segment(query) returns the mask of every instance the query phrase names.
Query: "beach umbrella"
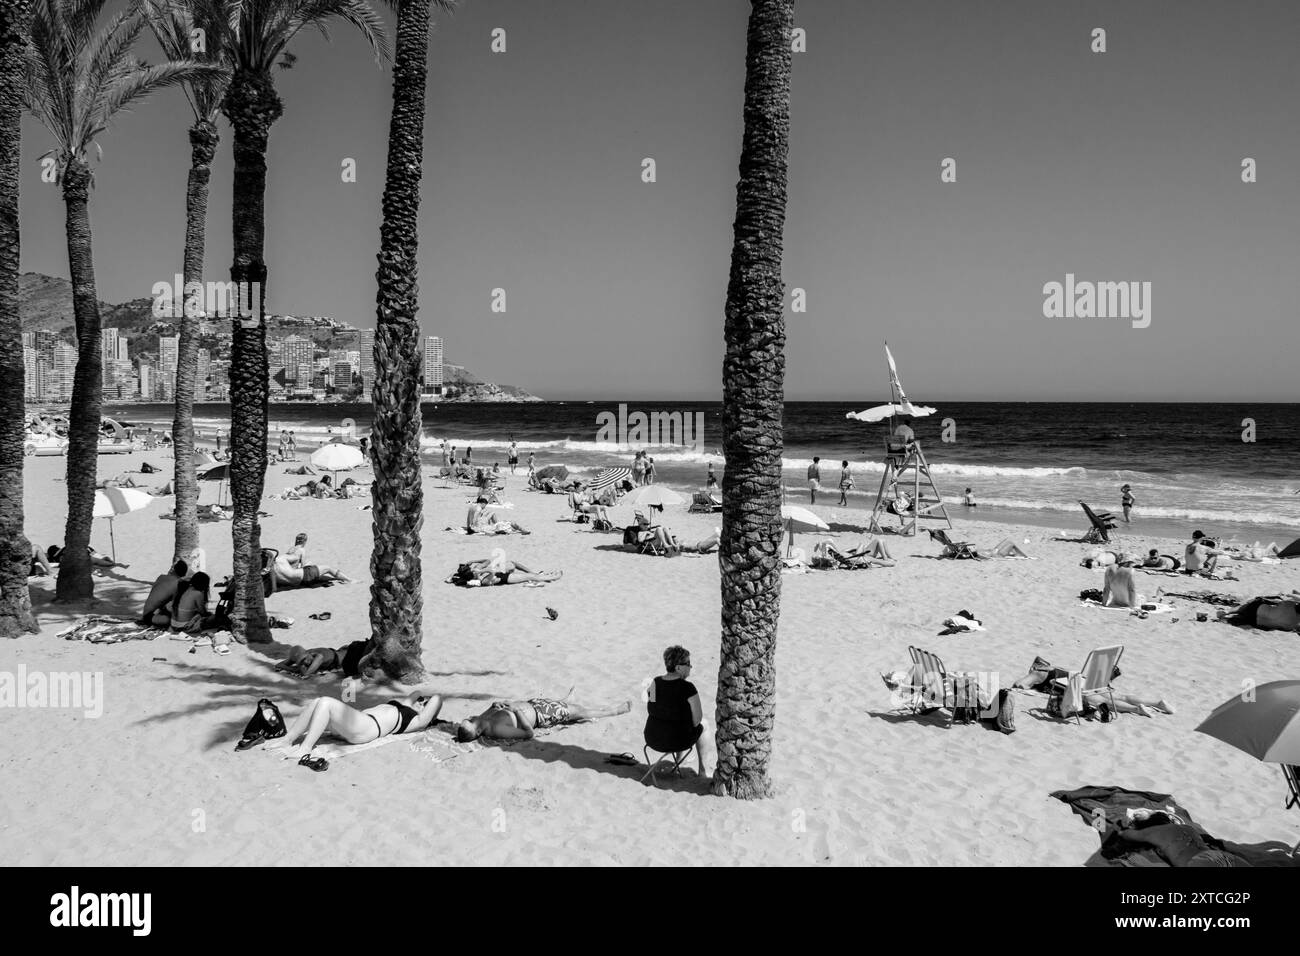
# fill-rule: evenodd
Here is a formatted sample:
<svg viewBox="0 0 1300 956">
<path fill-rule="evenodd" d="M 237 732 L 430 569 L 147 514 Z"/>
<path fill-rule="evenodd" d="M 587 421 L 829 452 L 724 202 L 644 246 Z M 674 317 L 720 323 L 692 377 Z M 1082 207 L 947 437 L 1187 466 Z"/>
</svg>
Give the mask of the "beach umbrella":
<svg viewBox="0 0 1300 956">
<path fill-rule="evenodd" d="M 1300 804 L 1300 781 L 1296 769 L 1300 764 L 1300 680 L 1273 681 L 1256 687 L 1250 695 L 1240 694 L 1220 705 L 1195 730 L 1231 745 L 1264 762 L 1280 763 L 1292 795 L 1287 807 Z"/>
<path fill-rule="evenodd" d="M 93 517 L 109 519 L 112 556 L 116 562 L 115 546 L 114 520 L 116 516 L 144 509 L 153 501 L 152 496 L 138 489 L 109 486 L 103 489 L 96 490 L 94 502 Z"/>
<path fill-rule="evenodd" d="M 684 499 L 669 488 L 659 485 L 644 485 L 634 489 L 621 499 L 620 505 L 646 508 L 653 507 L 662 509 L 667 506 L 672 506 L 682 504 Z"/>
<path fill-rule="evenodd" d="M 1195 730 L 1229 744 L 1264 762 L 1300 765 L 1300 679 L 1269 682 L 1255 687 L 1251 699 L 1244 694 L 1239 694 L 1216 708 Z"/>
<path fill-rule="evenodd" d="M 932 407 L 911 405 L 909 402 L 906 406 L 899 404 L 888 404 L 876 406 L 860 412 L 850 412 L 846 414 L 846 418 L 872 423 L 876 423 L 900 415 L 909 415 L 915 417 L 924 417 L 932 414 L 937 410 Z"/>
<path fill-rule="evenodd" d="M 568 470 L 566 466 L 562 465 L 547 465 L 535 470 L 534 476 L 536 481 L 539 482 L 552 478 L 563 480 L 568 477 Z"/>
<path fill-rule="evenodd" d="M 608 467 L 597 473 L 588 486 L 590 491 L 599 492 L 608 487 L 631 479 L 632 475 L 631 469 L 627 467 Z"/>
<path fill-rule="evenodd" d="M 829 526 L 819 517 L 808 509 L 794 505 L 781 505 L 781 517 L 788 536 L 787 556 L 792 555 L 796 531 L 830 531 Z"/>
<path fill-rule="evenodd" d="M 330 442 L 315 450 L 310 457 L 310 462 L 314 467 L 332 472 L 334 476 L 334 483 L 337 487 L 337 470 L 347 470 L 362 466 L 364 459 L 358 447 L 338 442 Z"/>
<path fill-rule="evenodd" d="M 219 482 L 218 497 L 218 506 L 224 502 L 224 483 L 229 480 L 229 463 L 212 463 L 205 467 L 200 467 L 195 474 L 199 481 L 215 481 Z"/>
</svg>

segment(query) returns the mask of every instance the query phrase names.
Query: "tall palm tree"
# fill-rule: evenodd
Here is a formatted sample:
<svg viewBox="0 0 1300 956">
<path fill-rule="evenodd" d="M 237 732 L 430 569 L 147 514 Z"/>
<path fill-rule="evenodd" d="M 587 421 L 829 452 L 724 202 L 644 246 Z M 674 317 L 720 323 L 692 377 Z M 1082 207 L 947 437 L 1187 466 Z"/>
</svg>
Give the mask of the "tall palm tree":
<svg viewBox="0 0 1300 956">
<path fill-rule="evenodd" d="M 199 545 L 198 486 L 194 456 L 193 407 L 198 366 L 200 310 L 185 308 L 180 312 L 173 429 L 175 511 L 174 560 L 188 560 Z M 203 282 L 206 219 L 211 165 L 220 139 L 216 122 L 230 74 L 223 72 L 211 77 L 196 77 L 182 86 L 195 119 L 188 131 L 191 153 L 191 166 L 187 177 L 185 242 L 183 254 L 183 279 L 186 289 L 193 282 Z M 148 24 L 166 57 L 175 61 L 190 57 L 220 67 L 223 59 L 220 43 L 224 32 L 207 20 L 214 10 L 210 5 L 182 0 L 144 0 Z M 195 30 L 203 30 L 203 49 L 194 49 Z"/>
<path fill-rule="evenodd" d="M 382 61 L 388 51 L 382 20 L 366 0 L 205 0 L 218 8 L 212 22 L 226 21 L 228 35 L 222 39 L 233 72 L 221 109 L 233 128 L 233 260 L 230 279 L 252 292 L 255 319 L 234 321 L 231 354 L 231 475 L 234 596 L 232 611 L 233 635 L 237 641 L 270 641 L 260 574 L 260 526 L 257 519 L 268 464 L 267 441 L 268 364 L 263 323 L 267 273 L 264 255 L 266 156 L 271 125 L 282 115 L 283 105 L 274 85 L 274 66 L 289 67 L 295 59 L 287 48 L 303 27 L 316 27 L 327 34 L 330 21 L 341 20 L 357 28 Z"/>
<path fill-rule="evenodd" d="M 379 260 L 373 398 L 372 460 L 375 480 L 372 486 L 373 545 L 370 613 L 373 651 L 362 661 L 362 668 L 378 667 L 391 677 L 411 681 L 421 674 L 422 606 L 421 540 L 423 501 L 419 451 L 421 416 L 419 388 L 420 338 L 417 274 L 418 228 L 431 0 L 396 0 L 398 18 L 393 73 L 393 102 L 390 125 Z M 439 9 L 451 10 L 451 0 L 434 0 Z"/>
<path fill-rule="evenodd" d="M 107 0 L 35 0 L 25 90 L 28 109 L 42 122 L 56 144 L 47 154 L 54 158 L 66 208 L 66 230 L 78 354 L 69 419 L 67 461 L 68 512 L 55 600 L 66 601 L 92 597 L 93 587 L 88 551 L 92 522 L 102 394 L 100 317 L 95 282 L 88 194 L 93 178 L 88 152 L 116 114 L 157 90 L 212 71 L 210 66 L 189 60 L 150 65 L 136 59 L 131 49 L 145 27 L 140 0 L 133 0 L 97 32 L 96 26 Z"/>
<path fill-rule="evenodd" d="M 37 630 L 31 607 L 27 578 L 30 568 L 30 544 L 23 534 L 24 372 L 18 285 L 20 262 L 19 204 L 21 118 L 30 8 L 29 0 L 0 4 L 0 637 L 13 637 Z"/>
<path fill-rule="evenodd" d="M 744 123 L 731 268 L 726 303 L 723 391 L 724 506 L 720 547 L 722 634 L 716 709 L 718 762 L 712 785 L 715 793 L 749 799 L 767 796 L 770 791 L 769 767 L 776 697 L 775 656 L 780 600 L 781 481 L 784 362 L 784 304 L 781 272 L 786 199 L 793 0 L 752 0 L 747 36 Z"/>
</svg>

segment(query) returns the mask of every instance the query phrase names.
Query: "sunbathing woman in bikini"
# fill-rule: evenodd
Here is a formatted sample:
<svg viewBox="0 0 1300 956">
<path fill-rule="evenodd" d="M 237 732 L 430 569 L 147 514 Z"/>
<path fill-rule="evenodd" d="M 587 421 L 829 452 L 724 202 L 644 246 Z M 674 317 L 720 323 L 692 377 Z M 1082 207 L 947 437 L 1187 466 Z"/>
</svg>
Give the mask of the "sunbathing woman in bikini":
<svg viewBox="0 0 1300 956">
<path fill-rule="evenodd" d="M 419 696 L 413 694 L 360 710 L 336 698 L 320 697 L 311 702 L 300 712 L 283 737 L 267 742 L 267 749 L 289 748 L 284 759 L 298 759 L 299 763 L 315 770 L 326 770 L 328 765 L 323 758 L 312 758 L 312 752 L 322 735 L 328 731 L 350 744 L 364 744 L 392 734 L 407 734 L 422 731 L 436 718 L 442 704 L 440 695 Z M 302 744 L 295 747 L 294 742 L 300 738 Z"/>
<path fill-rule="evenodd" d="M 584 722 L 628 713 L 631 709 L 630 700 L 617 705 L 586 707 L 571 702 L 572 688 L 563 700 L 539 698 L 495 702 L 483 713 L 460 722 L 456 730 L 456 739 L 460 742 L 468 742 L 483 737 L 498 739 L 531 739 L 536 731 L 564 724 Z"/>
<path fill-rule="evenodd" d="M 563 571 L 552 571 L 534 572 L 519 563 L 503 559 L 489 558 L 469 563 L 469 573 L 463 586 L 471 587 L 519 584 L 535 581 L 552 582 L 561 579 Z"/>
</svg>

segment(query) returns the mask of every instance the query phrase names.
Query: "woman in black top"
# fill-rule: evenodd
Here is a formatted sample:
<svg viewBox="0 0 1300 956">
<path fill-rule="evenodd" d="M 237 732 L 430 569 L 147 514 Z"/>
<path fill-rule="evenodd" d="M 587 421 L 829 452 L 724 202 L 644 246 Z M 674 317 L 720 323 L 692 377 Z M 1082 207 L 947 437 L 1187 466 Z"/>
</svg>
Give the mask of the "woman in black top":
<svg viewBox="0 0 1300 956">
<path fill-rule="evenodd" d="M 683 647 L 675 645 L 664 650 L 666 674 L 656 678 L 648 688 L 647 707 L 648 715 L 644 731 L 645 740 L 648 746 L 659 753 L 681 753 L 695 746 L 698 760 L 698 769 L 701 776 L 708 776 L 706 769 L 706 750 L 712 750 L 703 721 L 702 708 L 697 689 L 688 680 L 691 670 L 690 653 Z"/>
</svg>

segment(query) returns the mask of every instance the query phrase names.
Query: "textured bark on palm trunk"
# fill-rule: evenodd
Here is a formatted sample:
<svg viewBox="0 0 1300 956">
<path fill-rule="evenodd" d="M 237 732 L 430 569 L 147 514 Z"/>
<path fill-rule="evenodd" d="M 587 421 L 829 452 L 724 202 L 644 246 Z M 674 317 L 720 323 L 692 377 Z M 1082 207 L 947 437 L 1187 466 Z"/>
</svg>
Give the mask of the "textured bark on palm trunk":
<svg viewBox="0 0 1300 956">
<path fill-rule="evenodd" d="M 23 482 L 24 437 L 24 374 L 18 280 L 20 265 L 19 205 L 21 91 L 25 81 L 23 63 L 25 38 L 30 7 L 27 0 L 0 5 L 0 637 L 13 637 L 38 630 L 32 614 L 27 578 L 30 568 L 31 545 L 24 535 Z"/>
<path fill-rule="evenodd" d="M 776 699 L 775 651 L 780 602 L 781 482 L 784 355 L 784 302 L 781 268 L 788 151 L 792 0 L 752 0 L 747 37 L 744 125 L 732 259 L 726 304 L 723 412 L 723 447 L 726 464 L 723 480 L 723 520 L 720 547 L 722 634 L 716 712 L 718 761 L 713 780 L 714 793 L 756 799 L 770 794 L 769 768 Z"/>
<path fill-rule="evenodd" d="M 199 547 L 198 488 L 194 458 L 193 404 L 197 386 L 200 316 L 185 309 L 180 324 L 173 433 L 175 510 L 175 533 L 173 561 L 180 559 L 190 562 L 193 551 Z M 183 263 L 184 284 L 188 290 L 192 281 L 202 283 L 205 245 L 205 228 L 211 167 L 219 137 L 216 124 L 201 119 L 189 129 L 192 161 L 188 176 L 186 198 L 186 234 Z"/>
<path fill-rule="evenodd" d="M 73 309 L 78 352 L 69 417 L 66 482 L 68 507 L 56 592 L 57 601 L 73 601 L 93 597 L 93 577 L 88 552 L 92 528 L 102 396 L 101 330 L 93 261 L 88 196 L 91 177 L 88 165 L 78 157 L 70 159 L 63 173 L 63 196 L 66 208 L 66 228 L 70 273 L 73 289 Z"/>
<path fill-rule="evenodd" d="M 423 130 L 430 0 L 402 0 L 399 7 L 388 152 L 379 260 L 371 448 L 375 479 L 372 486 L 373 548 L 371 562 L 371 602 L 372 650 L 362 662 L 363 669 L 380 669 L 392 677 L 410 681 L 422 675 L 422 573 L 421 569 L 422 487 L 419 454 L 421 419 L 419 388 L 420 338 L 417 277 L 418 215 L 423 159 Z"/>
<path fill-rule="evenodd" d="M 266 155 L 270 126 L 282 113 L 282 104 L 269 80 L 259 74 L 240 70 L 233 77 L 222 107 L 233 128 L 234 175 L 233 184 L 233 262 L 230 276 L 239 289 L 253 289 L 256 319 L 234 318 L 231 357 L 231 491 L 234 513 L 232 527 L 235 592 L 232 610 L 233 635 L 238 641 L 270 642 L 261 579 L 259 510 L 267 467 L 268 366 L 263 315 L 267 269 L 264 260 L 264 209 L 266 174 Z"/>
</svg>

